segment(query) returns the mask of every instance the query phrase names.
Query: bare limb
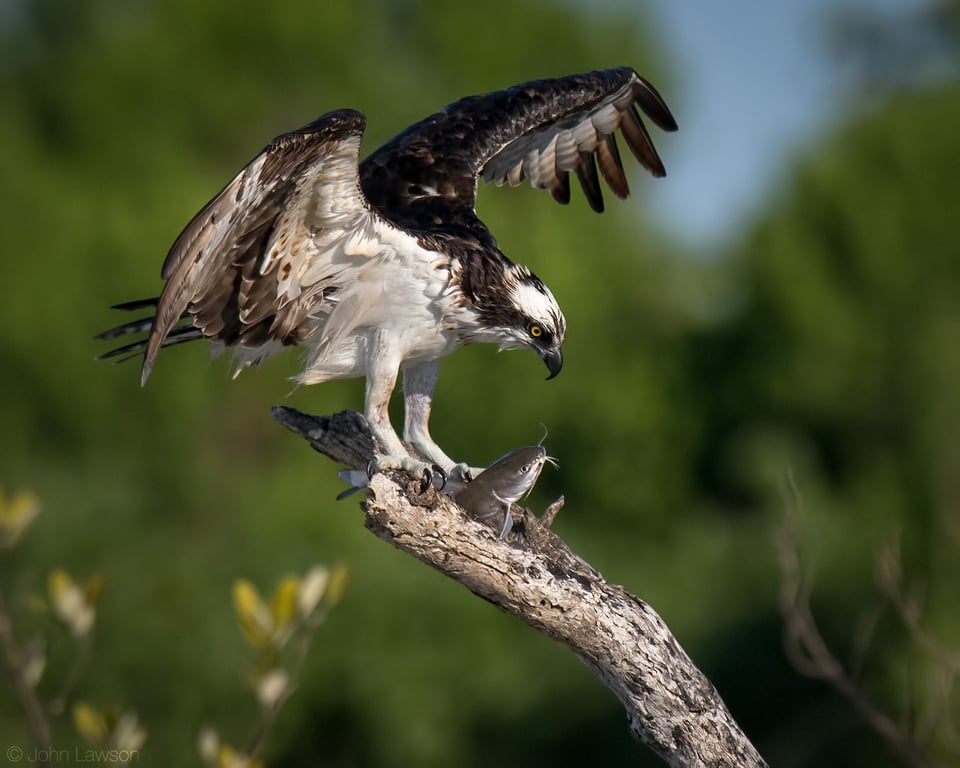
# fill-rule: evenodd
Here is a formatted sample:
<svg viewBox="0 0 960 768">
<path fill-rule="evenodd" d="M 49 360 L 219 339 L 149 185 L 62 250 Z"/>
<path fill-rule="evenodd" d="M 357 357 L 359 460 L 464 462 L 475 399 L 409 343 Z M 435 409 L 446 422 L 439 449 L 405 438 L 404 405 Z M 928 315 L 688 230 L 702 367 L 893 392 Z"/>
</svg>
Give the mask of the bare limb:
<svg viewBox="0 0 960 768">
<path fill-rule="evenodd" d="M 783 618 L 785 651 L 791 664 L 801 674 L 825 682 L 846 699 L 867 725 L 886 741 L 904 763 L 915 768 L 935 768 L 936 764 L 924 748 L 909 731 L 899 725 L 877 706 L 831 651 L 817 625 L 811 610 L 809 580 L 802 572 L 799 549 L 794 532 L 785 527 L 779 534 L 776 540 L 781 571 L 780 607 Z M 791 487 L 795 502 L 799 503 L 796 489 Z"/>
<path fill-rule="evenodd" d="M 713 685 L 692 662 L 653 608 L 621 587 L 607 583 L 597 571 L 578 556 L 539 519 L 525 509 L 513 531 L 504 541 L 488 528 L 468 517 L 451 499 L 431 487 L 421 494 L 416 481 L 401 473 L 378 474 L 371 480 L 371 492 L 363 505 L 366 525 L 374 534 L 464 585 L 467 589 L 568 647 L 617 695 L 627 712 L 631 732 L 672 766 L 745 768 L 767 765 L 731 716 Z M 360 437 L 369 433 L 361 415 L 348 411 L 332 417 L 312 417 L 287 408 L 274 408 L 273 416 L 319 451 L 354 469 L 364 468 L 372 455 Z M 554 504 L 546 522 L 558 513 L 561 505 Z"/>
</svg>

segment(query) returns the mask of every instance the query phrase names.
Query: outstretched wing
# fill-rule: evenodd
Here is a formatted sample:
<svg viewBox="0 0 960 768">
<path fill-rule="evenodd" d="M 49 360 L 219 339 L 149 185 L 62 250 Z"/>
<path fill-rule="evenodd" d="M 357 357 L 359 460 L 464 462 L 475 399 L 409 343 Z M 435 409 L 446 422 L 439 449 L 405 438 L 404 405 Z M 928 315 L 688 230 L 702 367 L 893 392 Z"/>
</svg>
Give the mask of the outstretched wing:
<svg viewBox="0 0 960 768">
<path fill-rule="evenodd" d="M 334 267 L 324 266 L 323 255 L 339 247 L 374 217 L 359 187 L 358 151 L 366 119 L 354 110 L 341 110 L 327 114 L 303 128 L 277 137 L 193 218 L 173 244 L 160 274 L 167 281 L 159 298 L 121 305 L 123 309 L 157 306 L 145 346 L 142 382 L 147 380 L 160 347 L 200 336 L 253 351 L 298 343 L 311 331 L 310 309 L 332 285 Z M 107 338 L 143 330 L 143 321 L 135 321 L 101 335 Z M 186 313 L 192 316 L 192 326 L 177 325 Z"/>
<path fill-rule="evenodd" d="M 569 173 L 575 173 L 592 208 L 601 213 L 604 205 L 597 167 L 614 194 L 622 198 L 630 194 L 615 135 L 619 132 L 638 161 L 656 177 L 666 173 L 638 109 L 665 131 L 677 130 L 676 122 L 655 88 L 630 68 L 624 67 L 559 78 L 534 81 L 489 94 L 464 98 L 407 129 L 374 152 L 361 164 L 361 183 L 369 201 L 388 215 L 424 198 L 442 198 L 449 206 L 474 210 L 478 178 L 514 186 L 528 178 L 534 187 L 548 189 L 556 200 L 566 204 L 570 198 Z"/>
</svg>

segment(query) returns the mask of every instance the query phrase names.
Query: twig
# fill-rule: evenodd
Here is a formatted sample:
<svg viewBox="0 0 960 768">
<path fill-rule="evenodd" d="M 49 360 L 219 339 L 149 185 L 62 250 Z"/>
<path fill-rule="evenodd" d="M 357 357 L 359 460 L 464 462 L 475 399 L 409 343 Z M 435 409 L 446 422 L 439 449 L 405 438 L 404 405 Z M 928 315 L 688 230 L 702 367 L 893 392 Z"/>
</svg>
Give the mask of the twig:
<svg viewBox="0 0 960 768">
<path fill-rule="evenodd" d="M 0 589 L 0 646 L 7 671 L 19 698 L 26 717 L 28 730 L 38 756 L 37 765 L 48 766 L 52 743 L 50 723 L 34 688 L 27 679 L 25 674 L 26 660 L 25 655 L 15 637 L 11 619 L 2 591 Z"/>
<path fill-rule="evenodd" d="M 949 744 L 949 706 L 953 688 L 960 671 L 960 655 L 940 642 L 923 626 L 921 601 L 905 587 L 899 537 L 893 542 L 882 549 L 876 559 L 875 579 L 879 590 L 893 607 L 895 613 L 913 640 L 934 662 L 939 668 L 931 678 L 924 708 L 919 712 L 916 733 L 930 740 L 939 732 L 954 751 L 958 751 L 956 743 Z"/>
<path fill-rule="evenodd" d="M 257 757 L 265 745 L 268 736 L 282 708 L 286 702 L 294 693 L 294 681 L 299 680 L 312 642 L 315 626 L 310 624 L 308 620 L 300 620 L 296 630 L 296 635 L 293 639 L 296 645 L 294 655 L 292 670 L 287 676 L 286 687 L 278 698 L 268 706 L 261 708 L 261 712 L 247 748 L 247 755 L 251 758 Z"/>
<path fill-rule="evenodd" d="M 55 717 L 62 715 L 67 709 L 68 704 L 88 664 L 92 647 L 91 636 L 89 633 L 78 639 L 72 662 L 62 684 L 56 695 L 49 700 L 47 707 L 48 712 Z"/>
<path fill-rule="evenodd" d="M 621 587 L 609 584 L 529 511 L 523 510 L 515 530 L 503 541 L 487 527 L 468 517 L 451 499 L 431 488 L 421 493 L 418 482 L 401 472 L 375 475 L 364 507 L 366 525 L 374 534 L 464 585 L 472 592 L 568 647 L 617 695 L 627 711 L 631 732 L 672 766 L 745 768 L 767 765 L 731 716 L 712 683 L 698 670 L 653 608 Z M 372 455 L 356 441 L 370 435 L 362 416 L 351 411 L 331 417 L 312 417 L 287 408 L 274 408 L 274 416 L 319 451 L 356 470 L 365 467 Z M 550 514 L 556 515 L 561 505 L 555 505 Z"/>
<path fill-rule="evenodd" d="M 793 667 L 801 674 L 825 682 L 846 699 L 864 722 L 888 743 L 904 763 L 915 768 L 933 768 L 937 765 L 911 734 L 878 708 L 832 653 L 819 630 L 811 610 L 809 580 L 802 575 L 799 550 L 794 533 L 785 526 L 776 538 L 781 574 L 780 607 L 784 623 L 784 641 L 786 654 Z M 799 495 L 791 479 L 790 488 L 795 504 L 799 505 Z"/>
<path fill-rule="evenodd" d="M 960 674 L 960 655 L 943 645 L 928 633 L 921 623 L 921 608 L 918 600 L 907 593 L 903 583 L 903 571 L 899 540 L 883 549 L 877 557 L 876 580 L 879 589 L 894 608 L 896 613 L 914 640 L 920 647 L 946 669 L 952 678 Z"/>
</svg>

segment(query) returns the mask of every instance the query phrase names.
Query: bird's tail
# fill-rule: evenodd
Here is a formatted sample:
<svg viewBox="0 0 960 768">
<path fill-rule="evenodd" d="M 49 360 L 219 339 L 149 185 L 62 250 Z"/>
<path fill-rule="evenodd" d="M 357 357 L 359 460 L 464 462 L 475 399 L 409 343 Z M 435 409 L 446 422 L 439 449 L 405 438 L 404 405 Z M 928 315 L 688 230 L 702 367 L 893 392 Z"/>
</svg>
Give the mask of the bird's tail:
<svg viewBox="0 0 960 768">
<path fill-rule="evenodd" d="M 130 335 L 143 333 L 148 334 L 153 326 L 155 317 L 152 315 L 125 323 L 97 334 L 95 338 L 99 340 L 109 340 Z M 180 319 L 181 324 L 174 327 L 167 335 L 160 346 L 165 347 L 202 338 L 202 332 L 189 322 L 190 316 L 185 313 Z M 146 349 L 147 338 L 143 338 L 111 350 L 101 355 L 97 359 L 119 358 L 114 361 L 118 363 L 143 355 Z M 157 310 L 158 296 L 114 305 L 112 309 L 127 311 L 137 311 L 143 309 Z"/>
</svg>

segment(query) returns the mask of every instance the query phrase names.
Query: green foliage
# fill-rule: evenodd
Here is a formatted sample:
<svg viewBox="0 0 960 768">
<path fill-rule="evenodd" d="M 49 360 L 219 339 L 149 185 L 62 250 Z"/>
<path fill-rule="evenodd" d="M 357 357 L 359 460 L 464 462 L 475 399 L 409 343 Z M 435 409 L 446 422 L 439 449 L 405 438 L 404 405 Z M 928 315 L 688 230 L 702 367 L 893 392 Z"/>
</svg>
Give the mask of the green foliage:
<svg viewBox="0 0 960 768">
<path fill-rule="evenodd" d="M 9 762 L 16 763 L 24 759 L 43 766 L 62 761 L 71 755 L 78 760 L 118 766 L 138 761 L 140 749 L 146 739 L 146 732 L 133 713 L 114 709 L 103 712 L 86 702 L 77 701 L 72 708 L 75 731 L 94 749 L 66 748 L 61 741 L 63 731 L 56 727 L 58 718 L 66 711 L 89 661 L 92 636 L 97 617 L 97 607 L 105 586 L 105 579 L 98 574 L 81 586 L 65 570 L 57 568 L 48 575 L 46 597 L 31 595 L 25 601 L 34 612 L 51 620 L 47 629 L 24 641 L 18 614 L 11 610 L 6 597 L 6 579 L 0 582 L 0 662 L 10 683 L 28 738 L 23 741 L 8 741 L 5 755 Z M 8 501 L 0 491 L 0 541 L 5 549 L 11 549 L 29 528 L 39 513 L 39 504 L 32 494 L 20 492 Z M 57 652 L 65 639 L 71 661 L 60 679 L 50 680 L 53 675 L 46 674 L 48 666 L 57 666 Z"/>
<path fill-rule="evenodd" d="M 210 726 L 202 729 L 198 742 L 198 750 L 208 768 L 258 768 L 264 762 L 258 757 L 281 709 L 298 684 L 314 630 L 323 622 L 329 610 L 341 600 L 346 584 L 346 570 L 341 566 L 332 570 L 314 565 L 303 578 L 288 576 L 279 583 L 269 601 L 263 599 L 254 585 L 246 579 L 238 579 L 233 586 L 233 602 L 242 633 L 257 654 L 256 667 L 249 679 L 258 703 L 258 721 L 253 729 L 248 751 L 242 752 L 221 740 L 218 733 Z"/>
<path fill-rule="evenodd" d="M 452 4 L 428 0 L 271 4 L 35 0 L 12 4 L 0 33 L 0 192 L 6 248 L 0 316 L 0 484 L 34 488 L 51 510 L 0 564 L 21 595 L 46 578 L 40 563 L 59 563 L 68 574 L 109 573 L 111 610 L 97 617 L 97 653 L 85 678 L 95 701 L 134 700 L 151 731 L 143 762 L 175 766 L 193 760 L 197 725 L 215 719 L 224 732 L 239 733 L 260 705 L 236 700 L 237 675 L 248 655 L 225 598 L 241 573 L 260 584 L 278 572 L 304 572 L 317 560 L 346 562 L 352 587 L 305 664 L 300 686 L 278 720 L 264 762 L 281 765 L 577 765 L 596 762 L 599 743 L 607 764 L 632 764 L 649 757 L 628 738 L 617 701 L 568 654 L 367 534 L 331 467 L 270 420 L 269 405 L 281 402 L 322 414 L 362 404 L 362 384 L 348 381 L 290 391 L 295 353 L 230 382 L 226 366 L 193 344 L 163 352 L 148 388 L 138 389 L 135 366 L 93 362 L 102 349 L 90 337 L 117 320 L 107 305 L 156 293 L 164 253 L 187 219 L 272 136 L 337 107 L 356 106 L 370 117 L 365 149 L 454 98 L 531 78 L 630 63 L 659 85 L 670 102 L 674 90 L 657 66 L 655 37 L 625 12 L 526 0 Z M 561 470 L 546 470 L 530 502 L 537 508 L 565 493 L 557 530 L 604 574 L 654 604 L 775 764 L 890 764 L 874 736 L 818 686 L 797 679 L 782 659 L 770 525 L 783 505 L 778 489 L 791 466 L 804 497 L 818 572 L 816 600 L 830 638 L 845 644 L 860 608 L 879 605 L 870 583 L 873 552 L 901 529 L 907 570 L 929 580 L 929 620 L 948 643 L 959 636 L 949 597 L 955 586 L 960 361 L 955 350 L 960 324 L 955 234 L 958 98 L 955 85 L 895 97 L 810 149 L 771 206 L 727 259 L 687 260 L 643 218 L 643 198 L 661 184 L 632 173 L 633 197 L 597 218 L 578 198 L 565 210 L 535 190 L 480 190 L 479 210 L 511 258 L 530 265 L 554 290 L 569 320 L 565 371 L 549 384 L 534 356 L 473 347 L 444 363 L 432 425 L 436 439 L 455 457 L 480 465 L 542 435 Z M 881 698 L 894 706 L 904 666 L 920 662 L 893 631 L 866 669 Z M 0 692 L 0 743 L 23 743 L 19 717 Z M 810 714 L 825 708 L 834 716 L 830 730 Z M 240 758 L 207 739 L 208 754 Z M 670 165 L 670 136 L 654 136 Z M 281 594 L 269 622 L 287 616 Z"/>
<path fill-rule="evenodd" d="M 16 545 L 27 531 L 38 515 L 40 510 L 40 506 L 35 496 L 29 493 L 21 492 L 7 499 L 0 488 L 0 549 L 9 549 Z"/>
<path fill-rule="evenodd" d="M 46 598 L 31 595 L 27 602 L 35 612 L 49 618 L 68 639 L 74 659 L 57 693 L 48 698 L 40 685 L 49 660 L 46 648 L 54 643 L 39 637 L 25 643 L 17 637 L 21 630 L 18 619 L 8 608 L 4 590 L 0 588 L 0 661 L 15 691 L 30 744 L 26 747 L 16 742 L 9 743 L 5 756 L 14 764 L 24 758 L 43 766 L 66 760 L 72 751 L 63 746 L 63 730 L 55 727 L 57 718 L 70 707 L 75 731 L 90 747 L 73 746 L 72 755 L 77 761 L 120 766 L 138 762 L 148 734 L 133 712 L 112 708 L 103 711 L 84 700 L 73 701 L 76 689 L 89 660 L 97 609 L 107 581 L 99 574 L 81 585 L 59 567 L 49 574 Z M 288 576 L 281 581 L 268 602 L 247 579 L 237 579 L 233 587 L 234 606 L 243 634 L 258 656 L 250 681 L 259 708 L 257 722 L 250 727 L 249 755 L 220 740 L 218 733 L 209 726 L 202 728 L 198 742 L 199 753 L 208 768 L 258 768 L 264 764 L 258 757 L 280 711 L 298 683 L 314 632 L 344 595 L 347 578 L 346 568 L 314 566 L 302 577 Z M 0 491 L 0 532 L 4 548 L 11 549 L 35 520 L 40 506 L 31 494 L 21 492 L 8 501 Z"/>
<path fill-rule="evenodd" d="M 854 495 L 840 499 L 849 512 L 870 506 L 872 515 L 882 514 L 881 499 L 888 500 L 894 514 L 928 519 L 927 536 L 938 527 L 933 518 L 952 507 L 946 476 L 957 463 L 952 426 L 960 415 L 960 368 L 954 349 L 960 314 L 956 299 L 960 291 L 960 278 L 951 220 L 957 196 L 950 168 L 960 155 L 947 124 L 960 113 L 960 94 L 953 86 L 922 94 L 902 94 L 878 115 L 859 123 L 818 147 L 816 159 L 802 164 L 782 211 L 760 223 L 745 241 L 739 266 L 744 277 L 745 297 L 742 311 L 708 343 L 749 350 L 750 377 L 746 387 L 733 369 L 718 370 L 721 388 L 716 397 L 738 398 L 734 416 L 748 429 L 763 419 L 807 433 L 818 472 L 829 478 L 832 487 Z M 922 125 L 923 141 L 915 138 Z"/>
<path fill-rule="evenodd" d="M 134 714 L 127 712 L 120 712 L 113 710 L 102 712 L 86 702 L 77 702 L 73 709 L 74 724 L 78 733 L 91 745 L 92 749 L 75 749 L 73 758 L 115 766 L 139 762 L 141 750 L 146 740 L 146 731 L 138 722 Z"/>
<path fill-rule="evenodd" d="M 949 82 L 923 91 L 895 93 L 884 107 L 840 130 L 801 158 L 775 209 L 746 234 L 731 266 L 738 271 L 739 305 L 726 322 L 710 327 L 691 339 L 693 359 L 703 365 L 701 402 L 712 430 L 701 467 L 717 498 L 755 503 L 778 498 L 783 481 L 769 467 L 794 466 L 809 514 L 805 522 L 818 567 L 816 593 L 840 647 L 858 633 L 857 622 L 884 605 L 865 591 L 875 558 L 901 533 L 907 572 L 926 586 L 922 617 L 956 648 L 960 638 L 953 597 L 960 573 L 957 567 L 957 426 L 960 418 L 960 357 L 956 354 L 960 315 L 960 275 L 954 223 L 959 197 L 954 177 L 960 154 L 951 126 L 960 116 L 960 88 Z M 902 704 L 904 674 L 911 678 L 919 722 L 928 715 L 945 671 L 929 674 L 930 658 L 887 622 L 875 635 L 866 669 L 868 687 L 894 710 Z M 824 756 L 837 745 L 824 744 Z"/>
</svg>

